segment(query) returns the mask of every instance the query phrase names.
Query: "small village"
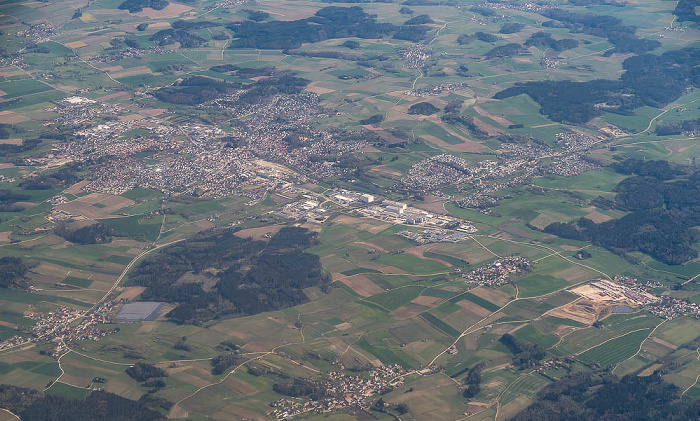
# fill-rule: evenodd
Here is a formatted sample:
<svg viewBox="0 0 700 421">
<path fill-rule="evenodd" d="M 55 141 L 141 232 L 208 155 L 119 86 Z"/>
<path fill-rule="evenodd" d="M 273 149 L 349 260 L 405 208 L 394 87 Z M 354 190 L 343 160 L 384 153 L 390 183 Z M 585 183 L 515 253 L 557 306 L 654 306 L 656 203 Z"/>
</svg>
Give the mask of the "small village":
<svg viewBox="0 0 700 421">
<path fill-rule="evenodd" d="M 513 281 L 512 276 L 521 274 L 530 271 L 534 266 L 534 262 L 524 257 L 516 255 L 512 255 L 502 258 L 500 258 L 490 263 L 463 274 L 462 277 L 478 285 L 485 285 L 494 287 L 506 284 Z"/>
<path fill-rule="evenodd" d="M 373 397 L 391 388 L 403 385 L 403 376 L 407 372 L 397 364 L 385 366 L 380 366 L 370 371 L 367 378 L 357 375 L 351 376 L 341 371 L 327 373 L 328 379 L 322 381 L 325 396 L 318 400 L 307 400 L 302 402 L 285 399 L 281 399 L 270 404 L 276 409 L 270 414 L 277 420 L 289 419 L 309 412 L 324 413 L 334 412 L 339 410 L 355 408 L 361 410 L 368 410 Z"/>
</svg>

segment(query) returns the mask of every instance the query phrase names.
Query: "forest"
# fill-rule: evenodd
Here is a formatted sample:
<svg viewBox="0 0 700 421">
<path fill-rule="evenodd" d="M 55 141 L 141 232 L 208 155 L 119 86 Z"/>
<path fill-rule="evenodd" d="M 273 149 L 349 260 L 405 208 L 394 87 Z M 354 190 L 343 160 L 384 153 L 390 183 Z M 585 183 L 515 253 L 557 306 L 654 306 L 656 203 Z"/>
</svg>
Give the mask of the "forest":
<svg viewBox="0 0 700 421">
<path fill-rule="evenodd" d="M 576 124 L 582 124 L 602 114 L 604 110 L 634 116 L 634 109 L 644 106 L 661 108 L 680 97 L 688 87 L 700 87 L 700 75 L 695 69 L 700 63 L 700 48 L 685 48 L 668 51 L 660 55 L 648 54 L 630 57 L 623 62 L 624 72 L 619 80 L 604 80 L 600 79 L 586 82 L 558 81 L 539 81 L 522 83 L 499 92 L 493 98 L 504 99 L 526 93 L 541 106 L 541 113 L 555 121 Z"/>
<path fill-rule="evenodd" d="M 599 223 L 584 218 L 568 223 L 552 223 L 546 227 L 544 231 L 566 238 L 589 241 L 624 256 L 626 252 L 640 251 L 649 255 L 662 262 L 673 265 L 682 264 L 698 256 L 698 252 L 692 247 L 700 238 L 700 232 L 693 227 L 700 225 L 700 170 L 685 178 L 681 178 L 676 167 L 657 161 L 642 162 L 633 160 L 612 167 L 620 172 L 635 175 L 620 182 L 616 188 L 615 207 L 630 213 L 621 218 Z"/>
<path fill-rule="evenodd" d="M 179 43 L 182 48 L 196 48 L 206 43 L 207 40 L 196 34 L 193 34 L 183 29 L 175 29 L 171 28 L 171 29 L 160 30 L 150 37 L 151 41 L 158 45 L 163 46 Z"/>
<path fill-rule="evenodd" d="M 221 81 L 215 79 L 202 76 L 193 76 L 184 79 L 178 83 L 173 85 L 155 90 L 153 94 L 158 100 L 177 104 L 196 105 L 215 99 L 224 94 L 233 92 L 242 85 L 239 83 L 233 83 Z"/>
<path fill-rule="evenodd" d="M 91 244 L 101 244 L 110 243 L 112 240 L 113 230 L 104 224 L 100 223 L 96 223 L 73 230 L 71 229 L 65 224 L 58 225 L 54 230 L 55 234 L 64 238 L 73 243 L 82 245 Z"/>
<path fill-rule="evenodd" d="M 504 45 L 495 47 L 487 52 L 485 55 L 487 59 L 501 58 L 505 58 L 522 54 L 528 50 L 522 45 L 517 43 L 509 43 Z"/>
<path fill-rule="evenodd" d="M 374 17 L 366 13 L 359 6 L 347 7 L 330 6 L 321 9 L 313 16 L 309 18 L 291 21 L 271 21 L 261 22 L 247 21 L 230 23 L 227 27 L 234 32 L 236 39 L 231 42 L 230 48 L 290 49 L 300 48 L 305 43 L 314 43 L 330 39 L 354 37 L 363 38 L 381 38 L 394 34 L 397 39 L 407 39 L 417 37 L 423 37 L 427 31 L 426 27 L 419 25 L 412 25 L 403 28 L 387 23 L 377 23 Z"/>
<path fill-rule="evenodd" d="M 556 28 L 560 27 L 569 29 L 572 32 L 582 32 L 591 35 L 607 39 L 615 47 L 604 54 L 609 56 L 614 53 L 627 53 L 642 54 L 653 50 L 661 46 L 660 42 L 655 40 L 641 39 L 636 36 L 636 27 L 623 25 L 620 19 L 607 15 L 601 15 L 589 13 L 583 13 L 571 12 L 560 9 L 548 9 L 541 14 L 553 21 L 544 22 L 542 26 Z"/>
<path fill-rule="evenodd" d="M 137 266 L 129 278 L 128 284 L 146 287 L 141 299 L 180 303 L 166 316 L 176 323 L 199 323 L 219 317 L 256 314 L 261 312 L 289 307 L 308 301 L 303 288 L 326 284 L 330 277 L 322 271 L 319 257 L 302 251 L 316 241 L 314 235 L 305 229 L 296 227 L 284 227 L 267 242 L 237 237 L 234 230 L 219 230 L 206 232 L 186 241 L 169 247 Z M 198 276 L 202 282 L 178 282 L 187 273 Z"/>
<path fill-rule="evenodd" d="M 658 373 L 647 376 L 628 375 L 620 379 L 613 375 L 597 375 L 578 372 L 556 381 L 539 392 L 537 400 L 525 410 L 512 418 L 511 421 L 567 421 L 571 420 L 590 421 L 607 420 L 624 421 L 630 420 L 639 421 L 665 420 L 672 421 L 696 420 L 700 418 L 700 400 L 681 400 L 678 387 L 665 382 Z"/>
<path fill-rule="evenodd" d="M 22 261 L 22 259 L 14 257 L 0 257 L 0 288 L 11 288 L 11 287 L 23 289 L 27 287 L 25 280 L 25 276 L 30 266 Z"/>
<path fill-rule="evenodd" d="M 166 0 L 127 0 L 123 2 L 117 7 L 121 10 L 127 10 L 131 13 L 136 13 L 142 11 L 145 7 L 151 8 L 157 10 L 161 10 L 168 6 L 169 2 Z"/>
<path fill-rule="evenodd" d="M 51 395 L 47 395 L 36 390 L 7 385 L 0 385 L 0 407 L 8 410 L 17 415 L 24 421 L 164 421 L 168 419 L 162 414 L 152 409 L 150 403 L 159 403 L 158 400 L 152 401 L 145 399 L 138 401 L 133 401 L 111 393 L 100 391 L 94 391 L 83 400 L 77 400 Z"/>
<path fill-rule="evenodd" d="M 530 46 L 550 48 L 556 51 L 563 51 L 575 48 L 580 44 L 577 40 L 567 38 L 559 40 L 555 40 L 550 33 L 540 31 L 535 33 L 527 40 L 526 40 L 524 45 L 530 47 Z"/>
<path fill-rule="evenodd" d="M 700 132 L 700 119 L 696 119 L 692 120 L 688 120 L 674 121 L 658 124 L 654 131 L 657 136 L 682 135 L 680 134 L 691 135 Z"/>
<path fill-rule="evenodd" d="M 677 18 L 678 22 L 682 23 L 686 21 L 695 22 L 700 22 L 700 16 L 698 16 L 696 12 L 696 8 L 700 5 L 698 0 L 679 0 L 673 13 Z"/>
<path fill-rule="evenodd" d="M 510 350 L 513 355 L 513 364 L 521 369 L 534 366 L 539 361 L 545 358 L 547 350 L 536 344 L 534 345 L 518 339 L 509 334 L 505 334 L 498 340 Z"/>
<path fill-rule="evenodd" d="M 419 114 L 428 116 L 439 112 L 439 109 L 432 104 L 428 102 L 422 102 L 412 105 L 408 110 L 408 114 L 413 115 Z"/>
<path fill-rule="evenodd" d="M 0 212 L 18 212 L 24 209 L 24 207 L 16 203 L 29 200 L 31 196 L 27 194 L 22 193 L 18 193 L 9 189 L 0 189 Z"/>
</svg>

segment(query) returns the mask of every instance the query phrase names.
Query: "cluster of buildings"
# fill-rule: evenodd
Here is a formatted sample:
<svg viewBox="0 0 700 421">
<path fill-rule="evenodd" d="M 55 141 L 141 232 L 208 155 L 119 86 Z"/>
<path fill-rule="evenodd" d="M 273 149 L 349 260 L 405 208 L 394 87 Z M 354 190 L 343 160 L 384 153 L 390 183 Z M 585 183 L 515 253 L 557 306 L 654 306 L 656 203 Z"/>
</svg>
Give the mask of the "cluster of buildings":
<svg viewBox="0 0 700 421">
<path fill-rule="evenodd" d="M 463 274 L 462 277 L 479 285 L 498 286 L 511 282 L 511 276 L 523 273 L 531 270 L 534 265 L 532 261 L 524 257 L 517 255 L 513 255 L 498 259 L 490 263 Z"/>
<path fill-rule="evenodd" d="M 428 86 L 414 89 L 408 92 L 411 95 L 419 97 L 428 96 L 432 96 L 439 95 L 444 92 L 451 92 L 460 91 L 467 88 L 466 82 L 461 83 L 442 83 L 436 86 Z"/>
<path fill-rule="evenodd" d="M 527 12 L 540 13 L 550 9 L 553 9 L 559 6 L 550 3 L 534 2 L 496 2 L 484 1 L 484 2 L 476 4 L 476 6 L 499 10 L 507 9 L 523 11 Z"/>
<path fill-rule="evenodd" d="M 109 323 L 108 316 L 119 302 L 113 300 L 109 300 L 102 303 L 93 311 L 89 313 L 76 308 L 66 307 L 61 307 L 49 313 L 26 312 L 26 316 L 34 320 L 35 324 L 31 329 L 31 337 L 16 335 L 0 343 L 0 350 L 10 349 L 34 342 L 47 342 L 55 344 L 51 355 L 57 356 L 64 352 L 68 343 L 83 340 L 96 340 L 110 333 L 99 328 L 98 324 Z"/>
<path fill-rule="evenodd" d="M 311 124 L 311 120 L 329 116 L 331 112 L 320 107 L 317 94 L 307 92 L 290 95 L 280 95 L 252 104 L 238 100 L 245 91 L 239 91 L 222 97 L 202 105 L 203 108 L 211 108 L 224 111 L 239 121 L 232 127 L 229 136 L 239 139 L 245 139 L 244 147 L 262 158 L 287 165 L 300 170 L 298 176 L 303 179 L 307 177 L 317 179 L 338 176 L 351 173 L 355 169 L 338 164 L 340 158 L 370 145 L 362 132 L 349 132 L 335 128 L 318 129 Z"/>
<path fill-rule="evenodd" d="M 325 208 L 319 207 L 319 202 L 311 198 L 308 197 L 299 201 L 292 203 L 286 205 L 280 209 L 272 212 L 273 215 L 287 219 L 298 220 L 305 220 L 320 223 L 325 222 L 330 216 L 328 212 Z"/>
<path fill-rule="evenodd" d="M 372 205 L 357 210 L 361 215 L 388 222 L 412 225 L 420 225 L 428 227 L 451 229 L 468 233 L 472 233 L 477 231 L 475 227 L 469 222 L 461 219 L 455 218 L 449 216 L 433 214 L 426 211 L 408 206 L 407 204 L 390 200 L 383 200 L 379 205 Z"/>
<path fill-rule="evenodd" d="M 432 53 L 431 49 L 426 49 L 425 45 L 418 43 L 419 44 L 414 44 L 404 49 L 400 50 L 400 55 L 405 61 L 405 66 L 408 68 L 417 68 L 419 69 L 424 67 L 425 61 L 431 57 Z"/>
<path fill-rule="evenodd" d="M 414 163 L 408 171 L 407 176 L 401 181 L 404 186 L 412 190 L 426 192 L 443 188 L 449 186 L 457 186 L 470 180 L 472 175 L 472 167 L 463 159 L 453 155 L 443 153 Z"/>
<path fill-rule="evenodd" d="M 324 397 L 318 400 L 295 401 L 286 399 L 280 399 L 270 405 L 275 408 L 270 415 L 277 420 L 289 419 L 307 413 L 328 413 L 349 408 L 368 410 L 372 402 L 372 397 L 392 388 L 403 384 L 403 375 L 407 374 L 401 366 L 394 364 L 389 366 L 383 366 L 370 371 L 368 377 L 358 376 L 351 376 L 341 371 L 328 373 L 328 378 L 322 382 L 325 390 Z"/>
<path fill-rule="evenodd" d="M 597 281 L 591 282 L 589 286 L 594 288 L 591 293 L 597 295 L 596 299 L 605 301 L 624 302 L 634 305 L 645 306 L 659 301 L 658 297 L 645 291 L 645 289 L 639 287 L 633 283 L 621 284 L 611 281 L 602 279 Z"/>
<path fill-rule="evenodd" d="M 416 242 L 420 244 L 441 243 L 447 242 L 452 243 L 456 243 L 464 240 L 468 238 L 468 234 L 464 232 L 458 231 L 434 230 L 424 230 L 419 232 L 405 231 L 401 231 L 396 234 Z"/>
<path fill-rule="evenodd" d="M 562 63 L 558 58 L 550 58 L 545 56 L 541 57 L 541 58 L 539 62 L 540 66 L 546 69 L 554 69 L 559 67 Z"/>
<path fill-rule="evenodd" d="M 686 315 L 700 318 L 700 306 L 685 299 L 675 298 L 668 295 L 656 295 L 649 291 L 665 286 L 661 282 L 655 281 L 640 281 L 637 279 L 624 276 L 615 276 L 614 280 L 619 289 L 624 288 L 624 297 L 628 299 L 632 299 L 634 304 L 639 304 L 656 316 L 665 319 L 670 319 Z"/>
<path fill-rule="evenodd" d="M 473 193 L 455 201 L 455 205 L 462 208 L 478 209 L 483 212 L 488 213 L 488 208 L 495 206 L 498 202 L 498 198 L 480 193 Z"/>
</svg>

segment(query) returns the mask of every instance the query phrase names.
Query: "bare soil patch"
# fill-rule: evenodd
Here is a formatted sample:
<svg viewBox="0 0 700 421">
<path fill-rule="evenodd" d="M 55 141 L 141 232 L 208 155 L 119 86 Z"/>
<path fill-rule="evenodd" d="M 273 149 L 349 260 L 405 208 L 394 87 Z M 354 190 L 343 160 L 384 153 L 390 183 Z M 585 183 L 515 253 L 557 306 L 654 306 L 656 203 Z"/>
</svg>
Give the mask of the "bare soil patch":
<svg viewBox="0 0 700 421">
<path fill-rule="evenodd" d="M 140 12 L 134 14 L 137 16 L 142 17 L 146 17 L 152 19 L 172 18 L 180 16 L 180 15 L 193 9 L 191 7 L 176 3 L 171 3 L 162 10 L 157 10 L 150 8 L 145 8 Z"/>
<path fill-rule="evenodd" d="M 244 229 L 239 231 L 233 234 L 241 238 L 251 237 L 256 240 L 258 240 L 269 237 L 277 233 L 280 229 L 284 227 L 283 225 L 273 225 L 267 226 Z"/>
<path fill-rule="evenodd" d="M 353 290 L 357 294 L 364 297 L 368 297 L 385 291 L 373 282 L 364 276 L 360 275 L 356 275 L 354 276 L 345 278 L 340 280 L 345 284 Z"/>
<path fill-rule="evenodd" d="M 130 301 L 137 297 L 140 294 L 147 288 L 144 287 L 125 287 L 124 289 L 117 298 L 117 300 L 121 300 L 122 299 Z"/>
<path fill-rule="evenodd" d="M 469 292 L 499 306 L 505 305 L 511 298 L 506 294 L 500 291 L 491 288 L 483 287 L 479 287 L 471 290 Z"/>
<path fill-rule="evenodd" d="M 420 296 L 411 301 L 413 302 L 413 303 L 424 306 L 431 307 L 437 302 L 441 300 L 441 298 L 437 297 L 424 296 Z"/>
<path fill-rule="evenodd" d="M 87 46 L 88 44 L 82 41 L 73 41 L 75 42 L 71 42 L 64 44 L 67 47 L 73 49 L 81 48 Z"/>
<path fill-rule="evenodd" d="M 506 119 L 502 117 L 496 116 L 479 107 L 480 106 L 474 106 L 473 109 L 475 111 L 479 114 L 485 117 L 487 117 L 501 125 L 505 127 L 507 127 L 513 124 L 513 123 Z"/>
<path fill-rule="evenodd" d="M 23 122 L 31 120 L 30 118 L 11 111 L 0 111 L 0 123 L 5 124 L 14 124 Z M 4 95 L 4 92 L 0 91 L 0 96 Z"/>
<path fill-rule="evenodd" d="M 613 219 L 612 217 L 604 214 L 597 211 L 593 211 L 593 212 L 588 213 L 585 217 L 597 223 L 599 223 L 607 221 Z"/>
</svg>

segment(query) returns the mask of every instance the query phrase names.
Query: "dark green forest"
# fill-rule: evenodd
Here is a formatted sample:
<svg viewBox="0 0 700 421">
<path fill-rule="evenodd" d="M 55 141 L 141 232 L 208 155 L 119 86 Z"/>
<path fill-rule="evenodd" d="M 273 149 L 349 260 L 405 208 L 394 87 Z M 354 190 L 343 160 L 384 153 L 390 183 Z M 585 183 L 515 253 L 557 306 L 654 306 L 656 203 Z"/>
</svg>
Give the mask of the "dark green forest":
<svg viewBox="0 0 700 421">
<path fill-rule="evenodd" d="M 314 16 L 304 19 L 289 21 L 275 21 L 257 22 L 251 21 L 237 22 L 227 25 L 236 35 L 229 48 L 292 49 L 300 48 L 304 43 L 314 43 L 330 39 L 354 37 L 363 38 L 381 38 L 391 35 L 398 39 L 421 40 L 425 35 L 428 28 L 421 25 L 410 24 L 401 28 L 389 23 L 376 23 L 375 17 L 364 12 L 362 8 L 357 6 L 347 7 L 330 6 L 320 9 Z M 426 19 L 420 17 L 419 22 Z"/>
<path fill-rule="evenodd" d="M 537 401 L 510 420 L 515 421 L 624 421 L 628 420 L 641 421 L 685 421 L 700 419 L 700 401 L 687 399 L 681 401 L 679 390 L 675 385 L 664 382 L 660 375 L 655 373 L 649 376 L 628 375 L 620 379 L 612 375 L 599 376 L 585 373 L 576 373 L 550 384 L 539 392 Z"/>
<path fill-rule="evenodd" d="M 620 173 L 634 175 L 619 183 L 616 189 L 615 206 L 619 209 L 630 213 L 621 218 L 599 223 L 584 218 L 568 223 L 552 223 L 546 227 L 544 231 L 566 238 L 588 241 L 622 255 L 630 251 L 640 251 L 668 264 L 681 264 L 698 256 L 698 252 L 692 247 L 700 238 L 700 232 L 693 227 L 700 225 L 700 171 L 687 175 L 665 161 L 652 161 L 628 160 L 612 166 Z"/>
<path fill-rule="evenodd" d="M 630 57 L 623 62 L 624 72 L 619 80 L 595 80 L 587 82 L 557 81 L 542 81 L 522 83 L 497 93 L 494 99 L 503 99 L 523 94 L 527 94 L 541 106 L 540 112 L 555 121 L 577 124 L 583 124 L 607 111 L 627 115 L 634 115 L 634 109 L 644 106 L 661 108 L 681 97 L 687 88 L 700 86 L 700 74 L 696 66 L 700 65 L 700 48 L 685 48 L 668 51 L 660 55 L 646 54 Z"/>
<path fill-rule="evenodd" d="M 168 418 L 151 408 L 150 403 L 158 402 L 145 399 L 136 402 L 111 393 L 99 391 L 94 391 L 86 398 L 82 400 L 77 400 L 45 394 L 36 390 L 7 385 L 0 385 L 0 407 L 4 408 L 19 416 L 22 421 L 159 421 L 164 421 Z"/>
<path fill-rule="evenodd" d="M 164 249 L 154 257 L 143 262 L 131 274 L 128 284 L 147 287 L 141 299 L 180 303 L 166 316 L 176 323 L 200 323 L 217 317 L 255 314 L 266 311 L 290 307 L 304 302 L 308 299 L 302 289 L 327 283 L 330 279 L 322 270 L 319 257 L 302 251 L 316 242 L 314 235 L 305 229 L 296 227 L 284 227 L 267 242 L 237 237 L 234 230 L 216 230 L 201 234 L 191 239 Z M 186 272 L 206 278 L 206 282 L 177 282 Z"/>
<path fill-rule="evenodd" d="M 14 257 L 0 257 L 0 288 L 8 288 L 12 287 L 21 288 L 26 288 L 25 276 L 30 267 L 29 265 L 22 261 L 22 259 Z"/>
</svg>

